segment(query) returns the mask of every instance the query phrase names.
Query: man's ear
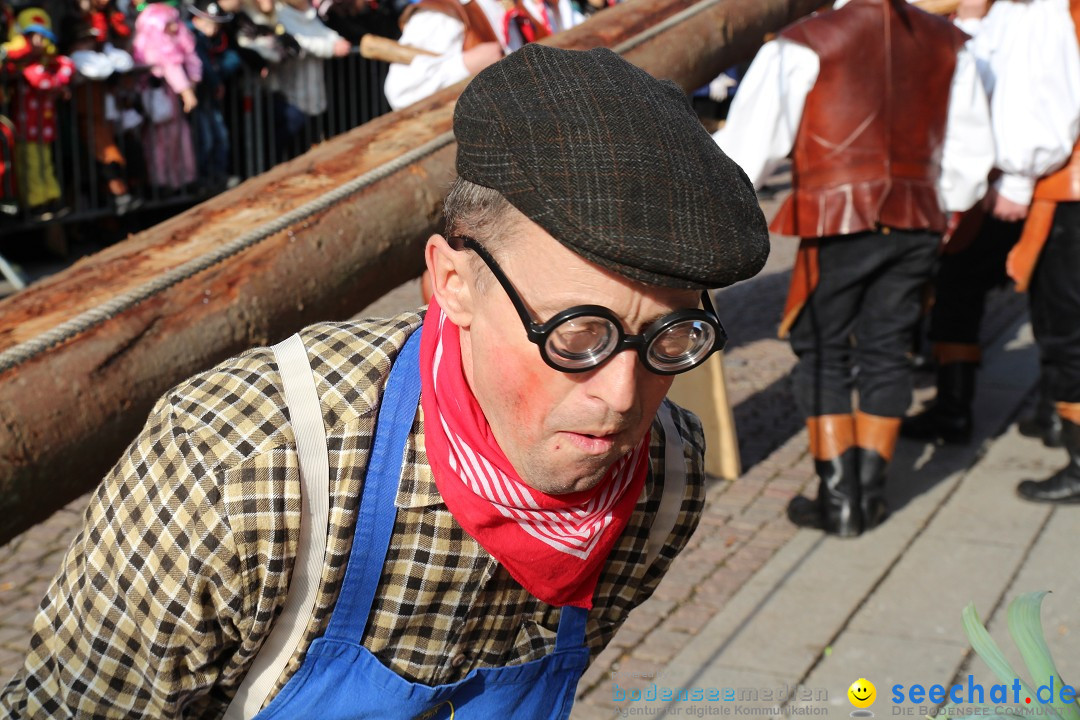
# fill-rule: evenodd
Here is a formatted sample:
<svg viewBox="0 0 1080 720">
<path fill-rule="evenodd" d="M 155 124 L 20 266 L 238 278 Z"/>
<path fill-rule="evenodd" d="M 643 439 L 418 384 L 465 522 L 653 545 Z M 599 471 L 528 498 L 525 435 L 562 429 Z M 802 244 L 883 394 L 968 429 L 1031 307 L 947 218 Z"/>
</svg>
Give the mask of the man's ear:
<svg viewBox="0 0 1080 720">
<path fill-rule="evenodd" d="M 468 328 L 471 322 L 473 312 L 474 290 L 472 268 L 467 253 L 452 248 L 443 236 L 437 234 L 430 237 L 425 248 L 425 257 L 432 294 L 449 319 L 460 328 Z"/>
</svg>

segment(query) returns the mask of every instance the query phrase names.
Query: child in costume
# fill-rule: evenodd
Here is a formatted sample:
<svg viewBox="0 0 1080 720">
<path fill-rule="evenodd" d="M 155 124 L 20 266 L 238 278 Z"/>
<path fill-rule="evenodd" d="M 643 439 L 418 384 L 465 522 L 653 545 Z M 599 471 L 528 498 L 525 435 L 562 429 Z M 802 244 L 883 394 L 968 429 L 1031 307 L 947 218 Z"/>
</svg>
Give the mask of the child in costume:
<svg viewBox="0 0 1080 720">
<path fill-rule="evenodd" d="M 127 49 L 131 42 L 132 29 L 123 13 L 115 7 L 115 0 L 88 0 L 84 6 L 70 56 L 80 75 L 88 81 L 76 86 L 76 113 L 81 134 L 93 151 L 96 162 L 118 211 L 126 210 L 130 206 L 131 200 L 126 181 L 126 161 L 117 143 L 114 130 L 105 107 L 117 107 L 110 86 L 116 83 L 119 75 L 130 71 L 135 63 Z"/>
<path fill-rule="evenodd" d="M 197 88 L 198 105 L 191 115 L 194 131 L 198 174 L 210 192 L 217 192 L 226 188 L 231 182 L 228 172 L 230 144 L 222 107 L 225 79 L 239 70 L 241 62 L 237 52 L 229 47 L 228 37 L 222 32 L 223 26 L 234 17 L 215 0 L 195 0 L 189 7 L 190 16 L 189 23 L 196 40 L 196 50 L 203 65 L 203 77 Z"/>
<path fill-rule="evenodd" d="M 346 56 L 352 47 L 349 42 L 322 22 L 310 0 L 276 0 L 275 5 L 277 17 L 287 32 L 296 40 L 302 51 L 299 56 L 285 60 L 270 73 L 267 84 L 275 91 L 275 115 L 278 144 L 288 155 L 304 151 L 312 138 L 301 136 L 308 121 L 321 115 L 327 109 L 327 101 L 324 65 L 327 59 Z"/>
<path fill-rule="evenodd" d="M 148 4 L 136 18 L 133 55 L 136 62 L 150 66 L 152 75 L 164 82 L 149 89 L 143 98 L 150 117 L 143 137 L 151 183 L 165 190 L 179 190 L 196 180 L 196 168 L 190 128 L 186 117 L 198 104 L 195 87 L 202 77 L 202 64 L 196 52 L 194 34 L 180 19 L 179 10 L 168 2 Z"/>
<path fill-rule="evenodd" d="M 50 16 L 41 8 L 29 7 L 19 11 L 11 28 L 11 37 L 4 47 L 7 69 L 16 75 L 15 124 L 18 175 L 23 203 L 33 211 L 44 214 L 55 210 L 61 194 L 55 171 L 52 147 L 57 135 L 56 116 L 56 101 L 58 97 L 67 97 L 69 85 L 75 71 L 71 59 L 58 54 Z"/>
</svg>

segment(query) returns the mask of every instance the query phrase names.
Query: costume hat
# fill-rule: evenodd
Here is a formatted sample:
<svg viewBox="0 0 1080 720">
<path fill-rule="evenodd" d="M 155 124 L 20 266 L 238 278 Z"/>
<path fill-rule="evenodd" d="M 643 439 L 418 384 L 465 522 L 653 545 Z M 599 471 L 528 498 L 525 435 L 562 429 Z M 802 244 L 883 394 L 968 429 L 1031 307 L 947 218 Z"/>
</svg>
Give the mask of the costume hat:
<svg viewBox="0 0 1080 720">
<path fill-rule="evenodd" d="M 233 18 L 233 14 L 225 11 L 219 6 L 217 0 L 193 0 L 188 6 L 191 14 L 218 23 L 224 23 L 228 22 Z"/>
<path fill-rule="evenodd" d="M 19 12 L 16 17 L 15 30 L 24 35 L 35 33 L 40 34 L 52 43 L 56 43 L 57 39 L 52 29 L 52 20 L 46 11 L 37 7 L 28 7 Z"/>
</svg>

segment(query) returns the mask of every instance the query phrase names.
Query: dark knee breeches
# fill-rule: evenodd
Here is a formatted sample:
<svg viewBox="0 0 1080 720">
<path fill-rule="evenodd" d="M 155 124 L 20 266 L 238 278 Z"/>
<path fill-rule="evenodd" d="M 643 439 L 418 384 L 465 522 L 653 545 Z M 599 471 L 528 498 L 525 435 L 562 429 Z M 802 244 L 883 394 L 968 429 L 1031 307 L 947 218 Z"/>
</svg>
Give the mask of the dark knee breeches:
<svg viewBox="0 0 1080 720">
<path fill-rule="evenodd" d="M 975 240 L 962 251 L 942 256 L 939 270 L 935 280 L 935 300 L 931 315 L 929 336 L 932 341 L 946 343 L 978 344 L 980 328 L 987 296 L 990 290 L 1007 282 L 1006 257 L 1018 240 L 1023 226 L 1023 222 L 1003 222 L 987 216 Z"/>
<path fill-rule="evenodd" d="M 1067 202 L 1058 204 L 1051 230 L 1034 272 L 1030 287 L 1031 320 L 1035 336 L 1039 346 L 1047 390 L 1054 402 L 1080 403 L 1080 202 Z"/>
<path fill-rule="evenodd" d="M 791 329 L 790 341 L 799 361 L 794 372 L 794 392 L 801 411 L 808 417 L 852 412 L 852 390 L 858 391 L 860 410 L 873 415 L 902 417 L 911 401 L 911 377 L 908 359 L 913 328 L 920 314 L 922 289 L 932 273 L 941 237 L 929 232 L 892 230 L 822 238 L 819 250 L 820 275 L 818 284 Z"/>
</svg>

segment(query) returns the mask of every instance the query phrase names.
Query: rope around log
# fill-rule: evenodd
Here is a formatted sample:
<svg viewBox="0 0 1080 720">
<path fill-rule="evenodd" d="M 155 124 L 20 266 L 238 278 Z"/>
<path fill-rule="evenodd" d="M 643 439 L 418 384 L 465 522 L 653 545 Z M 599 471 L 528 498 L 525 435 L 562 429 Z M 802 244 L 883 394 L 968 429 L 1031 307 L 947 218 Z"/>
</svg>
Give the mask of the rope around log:
<svg viewBox="0 0 1080 720">
<path fill-rule="evenodd" d="M 453 133 L 448 131 L 386 163 L 310 201 L 272 221 L 224 244 L 216 250 L 189 261 L 146 283 L 90 309 L 44 333 L 0 353 L 0 374 L 69 339 L 111 318 L 250 247 L 386 177 L 408 165 L 441 149 L 454 141 Z"/>
</svg>

